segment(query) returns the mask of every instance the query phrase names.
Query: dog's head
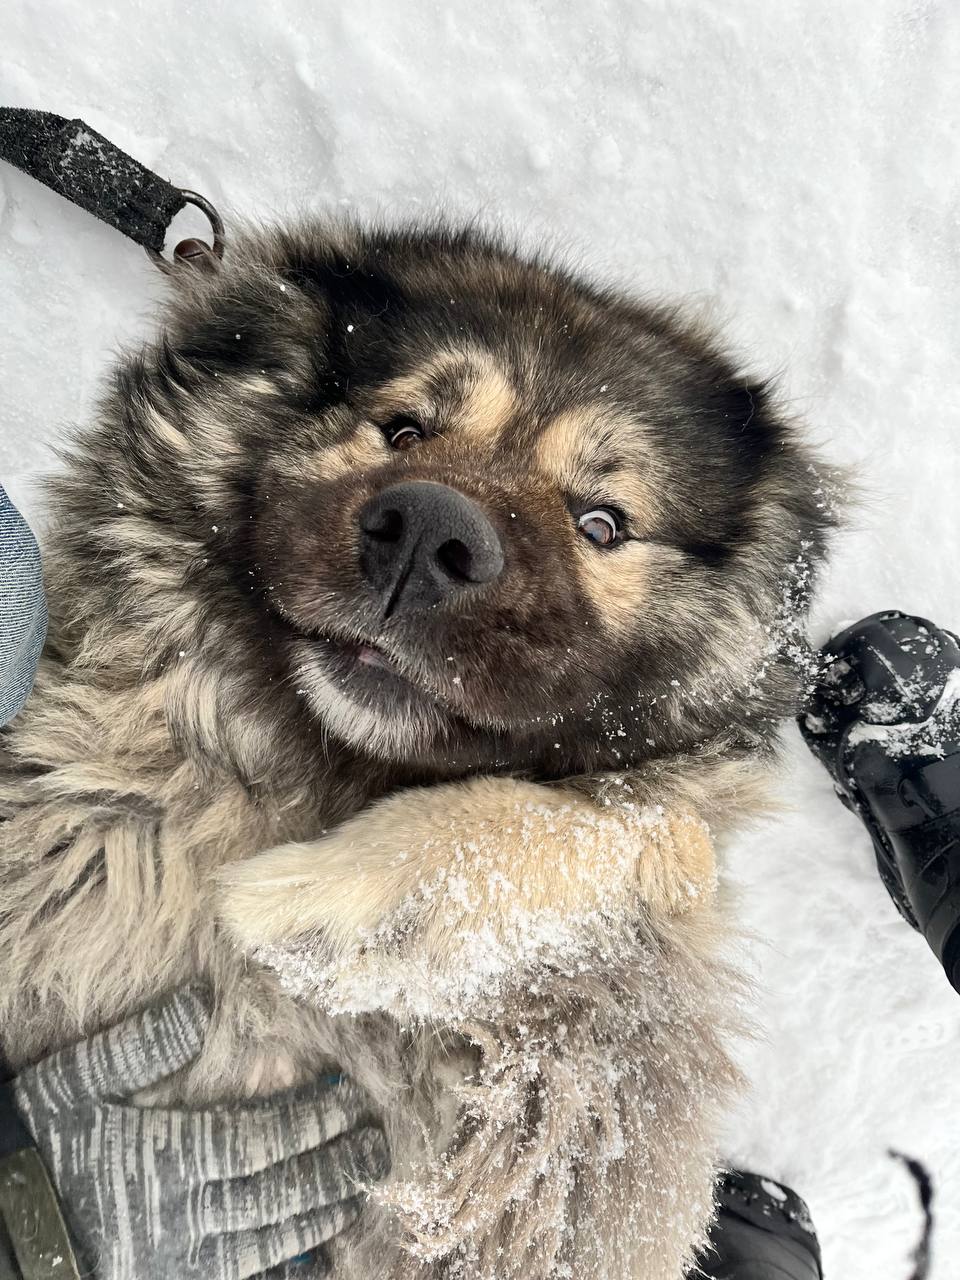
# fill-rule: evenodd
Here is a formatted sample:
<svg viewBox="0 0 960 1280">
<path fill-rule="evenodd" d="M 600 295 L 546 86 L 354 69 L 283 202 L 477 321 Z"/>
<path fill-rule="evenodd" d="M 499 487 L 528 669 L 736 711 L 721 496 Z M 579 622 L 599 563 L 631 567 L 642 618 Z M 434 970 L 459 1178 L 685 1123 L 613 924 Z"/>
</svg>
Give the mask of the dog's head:
<svg viewBox="0 0 960 1280">
<path fill-rule="evenodd" d="M 810 460 L 762 386 L 746 381 L 703 333 L 669 313 L 583 283 L 472 232 L 302 229 L 248 237 L 218 273 L 186 278 L 161 339 L 119 367 L 116 393 L 87 453 L 105 477 L 103 511 L 87 514 L 89 531 L 104 521 L 138 526 L 113 562 L 125 579 L 127 608 L 152 589 L 170 594 L 166 660 L 204 641 L 196 629 L 215 619 L 219 640 L 207 649 L 209 662 L 262 674 L 262 687 L 358 749 L 393 760 L 468 762 L 560 773 L 620 765 L 693 743 L 730 725 L 753 733 L 785 709 L 784 628 L 821 553 L 829 513 Z"/>
</svg>

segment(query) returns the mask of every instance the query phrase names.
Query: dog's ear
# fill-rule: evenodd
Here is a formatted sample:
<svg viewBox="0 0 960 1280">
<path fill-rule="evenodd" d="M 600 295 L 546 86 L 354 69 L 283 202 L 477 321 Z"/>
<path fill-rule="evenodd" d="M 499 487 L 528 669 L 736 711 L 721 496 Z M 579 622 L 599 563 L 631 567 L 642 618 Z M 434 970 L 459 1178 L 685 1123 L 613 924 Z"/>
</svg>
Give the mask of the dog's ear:
<svg viewBox="0 0 960 1280">
<path fill-rule="evenodd" d="M 275 274 L 240 263 L 224 266 L 220 273 L 172 299 L 166 311 L 166 321 L 158 348 L 161 372 L 212 388 L 218 379 L 254 376 L 291 391 L 312 382 L 326 343 L 327 317 L 314 301 Z"/>
<path fill-rule="evenodd" d="M 808 449 L 795 422 L 778 397 L 775 386 L 769 381 L 744 380 L 727 386 L 723 399 L 724 420 L 731 439 L 741 441 L 761 462 L 755 493 L 786 509 L 794 537 L 795 552 L 809 565 L 817 564 L 825 553 L 827 536 L 839 521 L 838 513 L 846 498 L 849 480 L 841 470 L 820 462 Z"/>
<path fill-rule="evenodd" d="M 734 440 L 739 439 L 749 444 L 752 449 L 765 453 L 775 446 L 777 419 L 768 412 L 771 399 L 767 382 L 736 378 L 720 387 L 715 407 L 728 433 Z"/>
<path fill-rule="evenodd" d="M 732 467 L 725 486 L 731 494 L 739 487 L 761 523 L 764 506 L 786 512 L 791 557 L 801 557 L 810 566 L 822 559 L 829 530 L 838 523 L 837 510 L 844 500 L 845 480 L 840 472 L 817 461 L 804 442 L 795 420 L 782 401 L 773 382 L 733 375 L 717 386 L 711 401 L 713 421 L 719 425 L 724 444 L 739 463 L 748 462 L 748 468 Z"/>
<path fill-rule="evenodd" d="M 242 241 L 216 274 L 211 272 L 169 303 L 166 342 L 177 363 L 210 379 L 241 373 L 274 385 L 293 406 L 308 414 L 343 402 L 353 384 L 372 385 L 389 377 L 396 354 L 396 334 L 403 332 L 412 303 L 408 293 L 374 251 L 360 241 L 305 227 L 266 232 L 255 244 Z"/>
</svg>

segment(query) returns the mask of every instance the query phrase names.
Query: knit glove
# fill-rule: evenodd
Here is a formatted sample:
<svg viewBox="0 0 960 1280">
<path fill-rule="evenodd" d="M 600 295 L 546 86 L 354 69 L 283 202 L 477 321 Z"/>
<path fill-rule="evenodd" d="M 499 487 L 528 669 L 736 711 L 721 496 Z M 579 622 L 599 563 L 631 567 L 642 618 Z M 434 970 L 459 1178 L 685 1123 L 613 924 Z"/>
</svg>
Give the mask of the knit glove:
<svg viewBox="0 0 960 1280">
<path fill-rule="evenodd" d="M 352 1084 L 316 1084 L 246 1103 L 194 1109 L 140 1106 L 123 1099 L 182 1068 L 199 1054 L 209 1017 L 196 991 L 186 989 L 114 1028 L 60 1052 L 23 1071 L 14 1084 L 17 1105 L 45 1161 L 76 1245 L 82 1273 L 103 1280 L 224 1280 L 311 1280 L 328 1272 L 319 1247 L 358 1218 L 366 1184 L 385 1175 L 389 1160 L 381 1131 L 372 1127 L 357 1127 L 365 1112 L 364 1100 Z"/>
</svg>

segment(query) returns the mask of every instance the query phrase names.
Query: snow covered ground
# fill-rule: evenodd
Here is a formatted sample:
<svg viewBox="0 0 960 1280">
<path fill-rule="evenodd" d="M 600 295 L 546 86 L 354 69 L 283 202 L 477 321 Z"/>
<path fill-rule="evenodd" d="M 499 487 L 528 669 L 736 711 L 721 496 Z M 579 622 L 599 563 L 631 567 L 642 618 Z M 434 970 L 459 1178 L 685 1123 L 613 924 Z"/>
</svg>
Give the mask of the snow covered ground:
<svg viewBox="0 0 960 1280">
<path fill-rule="evenodd" d="M 830 457 L 855 466 L 869 498 L 839 542 L 814 624 L 820 640 L 841 622 L 893 604 L 960 627 L 957 514 L 960 485 L 960 10 L 955 0 L 541 0 L 278 0 L 272 6 L 210 0 L 123 0 L 93 7 L 76 0 L 6 0 L 0 39 L 0 102 L 79 116 L 151 166 L 245 217 L 333 207 L 364 214 L 480 211 L 534 245 L 547 238 L 604 276 L 710 307 L 756 372 L 779 371 L 786 394 Z M 828 1280 L 901 1280 L 919 1223 L 912 1188 L 884 1153 L 892 1145 L 926 1160 L 939 1186 L 934 1280 L 955 1280 L 960 1263 L 960 1007 L 920 940 L 901 924 L 872 869 L 868 841 L 790 729 L 782 815 L 740 840 L 729 861 L 749 925 L 766 940 L 749 948 L 761 985 L 762 1040 L 746 1054 L 754 1089 L 730 1129 L 730 1156 L 790 1181 L 810 1201 L 823 1241 Z M 49 447 L 66 424 L 84 415 L 115 347 L 145 332 L 164 283 L 140 250 L 39 186 L 5 168 L 0 173 L 0 476 L 27 510 L 37 510 L 29 480 L 52 462 Z"/>
</svg>

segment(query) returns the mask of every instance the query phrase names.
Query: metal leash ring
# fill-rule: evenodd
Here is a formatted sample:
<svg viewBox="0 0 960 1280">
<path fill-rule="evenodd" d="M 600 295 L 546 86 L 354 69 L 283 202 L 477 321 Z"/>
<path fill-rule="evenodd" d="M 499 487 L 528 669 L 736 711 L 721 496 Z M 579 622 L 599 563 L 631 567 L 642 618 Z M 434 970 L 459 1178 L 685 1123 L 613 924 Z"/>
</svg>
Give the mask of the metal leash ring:
<svg viewBox="0 0 960 1280">
<path fill-rule="evenodd" d="M 199 208 L 209 220 L 213 234 L 213 246 L 198 238 L 189 238 L 178 243 L 173 253 L 173 261 L 167 260 L 160 251 L 147 247 L 146 251 L 161 271 L 172 275 L 180 262 L 201 269 L 211 269 L 223 257 L 225 246 L 224 224 L 218 212 L 211 202 L 197 192 L 181 189 L 180 193 L 185 203 Z"/>
</svg>

